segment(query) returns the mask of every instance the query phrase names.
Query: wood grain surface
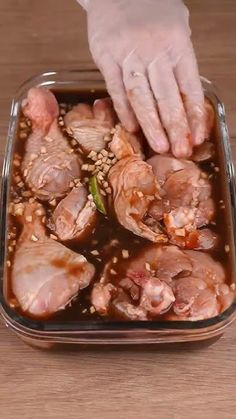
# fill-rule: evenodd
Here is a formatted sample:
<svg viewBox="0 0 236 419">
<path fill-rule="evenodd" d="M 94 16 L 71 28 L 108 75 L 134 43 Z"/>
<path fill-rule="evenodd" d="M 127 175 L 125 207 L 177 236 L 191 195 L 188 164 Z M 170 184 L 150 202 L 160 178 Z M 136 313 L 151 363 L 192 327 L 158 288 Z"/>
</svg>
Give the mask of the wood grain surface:
<svg viewBox="0 0 236 419">
<path fill-rule="evenodd" d="M 234 323 L 220 340 L 211 347 L 198 350 L 136 349 L 113 350 L 95 349 L 91 350 L 49 352 L 32 349 L 23 343 L 1 324 L 0 329 L 0 419 L 62 419 L 66 418 L 87 419 L 131 419 L 135 418 L 146 419 L 196 419 L 200 417 L 205 419 L 232 419 L 236 417 L 235 377 L 236 357 L 236 323 Z M 74 0 L 0 0 L 0 152 L 2 157 L 5 144 L 11 99 L 18 85 L 34 74 L 51 69 L 71 69 L 92 64 L 87 42 L 85 14 Z M 201 74 L 212 80 L 219 88 L 226 105 L 228 120 L 234 153 L 236 158 L 236 101 L 235 97 L 236 75 L 236 0 L 188 0 L 187 4 L 190 8 L 194 42 L 199 62 Z"/>
</svg>

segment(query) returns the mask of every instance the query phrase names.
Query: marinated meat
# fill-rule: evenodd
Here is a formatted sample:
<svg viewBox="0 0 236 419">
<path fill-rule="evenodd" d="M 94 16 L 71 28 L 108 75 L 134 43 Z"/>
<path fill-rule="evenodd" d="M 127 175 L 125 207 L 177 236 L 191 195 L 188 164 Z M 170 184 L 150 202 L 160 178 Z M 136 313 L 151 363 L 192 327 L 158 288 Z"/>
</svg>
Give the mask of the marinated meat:
<svg viewBox="0 0 236 419">
<path fill-rule="evenodd" d="M 115 157 L 119 160 L 136 155 L 143 159 L 144 156 L 142 150 L 142 140 L 141 136 L 136 134 L 132 134 L 127 131 L 120 124 L 115 127 L 115 131 L 111 141 L 109 145 L 110 150 L 114 153 Z"/>
<path fill-rule="evenodd" d="M 235 295 L 225 283 L 225 272 L 221 264 L 213 259 L 210 255 L 195 251 L 181 250 L 177 246 L 150 245 L 137 255 L 123 262 L 122 278 L 118 279 L 110 273 L 113 268 L 112 261 L 108 262 L 104 271 L 100 282 L 94 285 L 91 297 L 92 303 L 100 314 L 108 315 L 110 311 L 115 310 L 116 316 L 132 320 L 136 319 L 143 320 L 150 319 L 166 312 L 172 307 L 174 314 L 170 314 L 171 318 L 194 320 L 199 320 L 214 317 L 231 305 Z"/>
<path fill-rule="evenodd" d="M 30 204 L 25 204 L 23 214 L 20 218 L 23 228 L 21 235 L 18 241 L 12 268 L 12 289 L 14 294 L 17 299 L 22 310 L 38 318 L 50 316 L 56 312 L 65 308 L 71 300 L 75 298 L 80 290 L 85 288 L 90 284 L 95 272 L 94 266 L 87 261 L 85 257 L 68 249 L 61 244 L 47 236 L 43 222 L 45 216 L 45 212 L 41 204 L 34 203 Z"/>
<path fill-rule="evenodd" d="M 81 173 L 79 157 L 73 152 L 58 126 L 57 119 L 59 112 L 58 104 L 54 96 L 49 90 L 42 88 L 33 88 L 29 90 L 27 97 L 22 104 L 22 108 L 24 115 L 30 119 L 32 124 L 32 132 L 28 138 L 26 144 L 24 157 L 22 163 L 22 174 L 25 181 L 36 197 L 40 199 L 49 201 L 59 197 L 63 197 L 70 189 L 70 184 L 75 178 L 79 178 Z"/>
<path fill-rule="evenodd" d="M 75 106 L 72 110 L 68 112 L 64 118 L 68 133 L 82 146 L 83 150 L 88 153 L 91 151 L 99 152 L 106 147 L 106 143 L 111 140 L 111 130 L 114 128 L 116 119 L 111 101 L 108 97 L 107 99 L 100 99 L 95 101 L 93 107 L 87 104 L 81 103 Z"/>
<path fill-rule="evenodd" d="M 190 161 L 178 160 L 172 157 L 166 156 L 158 156 L 156 155 L 147 161 L 152 166 L 154 174 L 161 187 L 160 194 L 162 198 L 161 207 L 156 203 L 150 208 L 149 213 L 154 219 L 156 216 L 158 221 L 163 217 L 165 227 L 172 243 L 185 248 L 204 249 L 210 249 L 215 247 L 217 242 L 217 236 L 209 230 L 199 230 L 200 228 L 208 225 L 213 219 L 215 212 L 215 208 L 212 196 L 212 189 L 211 184 L 206 174 L 201 171 L 196 164 Z"/>
<path fill-rule="evenodd" d="M 235 292 L 234 284 L 230 285 L 231 249 L 228 234 L 220 217 L 226 222 L 225 204 L 222 200 L 221 190 L 217 188 L 220 173 L 215 165 L 217 156 L 213 133 L 214 113 L 211 104 L 206 101 L 207 128 L 206 135 L 207 141 L 194 149 L 190 160 L 177 159 L 171 155 L 153 156 L 152 150 L 148 148 L 142 133 L 129 134 L 117 119 L 109 98 L 91 101 L 98 98 L 99 92 L 90 92 L 89 97 L 83 92 L 55 92 L 55 96 L 45 88 L 32 88 L 22 104 L 23 115 L 19 122 L 19 134 L 14 151 L 10 196 L 6 272 L 12 284 L 6 288 L 9 304 L 22 315 L 40 319 L 53 317 L 52 322 L 69 321 L 112 320 L 151 321 L 167 320 L 195 321 L 212 318 L 222 313 L 232 304 Z"/>
<path fill-rule="evenodd" d="M 55 232 L 60 241 L 80 240 L 88 237 L 95 225 L 96 219 L 96 206 L 90 198 L 86 189 L 82 184 L 73 190 L 63 199 L 62 199 L 54 211 L 48 226 Z"/>
<path fill-rule="evenodd" d="M 113 190 L 113 202 L 114 208 L 118 221 L 126 228 L 134 233 L 151 241 L 156 242 L 166 242 L 167 238 L 163 233 L 158 222 L 150 227 L 145 221 L 146 214 L 151 203 L 155 200 L 160 200 L 159 191 L 159 186 L 153 174 L 151 166 L 136 156 L 125 158 L 116 163 L 110 171 L 108 178 Z"/>
</svg>

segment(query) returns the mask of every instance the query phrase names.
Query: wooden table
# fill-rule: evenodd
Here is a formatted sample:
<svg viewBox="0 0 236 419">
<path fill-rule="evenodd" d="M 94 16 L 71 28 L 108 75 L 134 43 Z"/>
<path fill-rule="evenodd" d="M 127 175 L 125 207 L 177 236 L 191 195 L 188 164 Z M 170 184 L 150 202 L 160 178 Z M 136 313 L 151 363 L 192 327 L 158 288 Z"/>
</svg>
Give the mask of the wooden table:
<svg viewBox="0 0 236 419">
<path fill-rule="evenodd" d="M 24 344 L 1 324 L 0 329 L 0 419 L 38 419 L 51 418 L 62 419 L 67 418 L 84 419 L 88 418 L 111 419 L 157 418 L 164 419 L 194 419 L 199 417 L 209 419 L 232 419 L 236 417 L 235 377 L 236 355 L 236 322 L 219 342 L 208 348 L 186 352 L 148 349 L 115 351 L 94 350 L 77 352 L 45 352 L 31 349 Z M 2 157 L 6 138 L 11 99 L 18 85 L 33 74 L 52 69 L 69 69 L 78 67 L 78 64 L 92 65 L 86 38 L 85 15 L 74 0 L 0 0 L 0 148 Z M 236 72 L 236 38 L 235 34 L 236 6 L 235 0 L 187 0 L 188 6 L 191 2 L 191 20 L 194 41 L 199 61 L 201 73 L 216 83 L 219 87 L 226 105 L 228 120 L 234 150 L 236 154 L 236 102 L 235 98 Z"/>
</svg>

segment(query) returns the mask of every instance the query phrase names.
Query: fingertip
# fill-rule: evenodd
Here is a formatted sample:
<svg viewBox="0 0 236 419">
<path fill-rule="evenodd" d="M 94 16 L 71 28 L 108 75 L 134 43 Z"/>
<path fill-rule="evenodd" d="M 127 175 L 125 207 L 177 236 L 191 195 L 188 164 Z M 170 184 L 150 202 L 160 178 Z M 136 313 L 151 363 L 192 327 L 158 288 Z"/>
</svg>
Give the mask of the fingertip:
<svg viewBox="0 0 236 419">
<path fill-rule="evenodd" d="M 154 151 L 159 154 L 164 154 L 168 152 L 170 147 L 168 142 L 167 139 L 160 137 L 156 136 L 155 138 L 147 138 L 147 140 L 150 146 L 153 150 Z"/>
<path fill-rule="evenodd" d="M 182 141 L 175 144 L 172 144 L 172 151 L 173 155 L 177 158 L 183 158 L 187 159 L 187 158 L 191 157 L 192 153 L 192 146 L 185 141 Z"/>
</svg>

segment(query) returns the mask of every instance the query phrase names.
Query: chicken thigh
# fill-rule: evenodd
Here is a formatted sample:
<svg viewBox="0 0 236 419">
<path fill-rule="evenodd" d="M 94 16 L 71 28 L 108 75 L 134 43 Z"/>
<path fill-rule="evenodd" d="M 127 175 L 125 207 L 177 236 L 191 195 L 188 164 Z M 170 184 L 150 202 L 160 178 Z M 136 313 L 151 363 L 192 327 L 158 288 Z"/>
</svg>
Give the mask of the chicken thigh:
<svg viewBox="0 0 236 419">
<path fill-rule="evenodd" d="M 159 220 L 163 218 L 165 227 L 170 238 L 173 243 L 185 248 L 204 249 L 209 249 L 215 247 L 217 240 L 216 235 L 209 229 L 198 230 L 209 224 L 213 219 L 215 212 L 214 202 L 211 196 L 212 192 L 211 184 L 206 174 L 200 170 L 196 164 L 190 161 L 180 160 L 167 156 L 160 156 L 156 155 L 147 161 L 152 166 L 153 172 L 161 187 L 160 194 L 162 198 L 161 202 L 154 202 L 148 213 L 155 219 Z"/>
<path fill-rule="evenodd" d="M 68 249 L 61 244 L 47 236 L 43 222 L 45 213 L 41 204 L 34 203 L 32 204 L 24 204 L 23 216 L 19 219 L 23 226 L 22 232 L 18 241 L 12 269 L 12 290 L 19 303 L 22 310 L 37 318 L 47 317 L 65 308 L 68 303 L 77 296 L 78 292 L 89 285 L 94 275 L 95 271 L 94 266 L 87 261 L 85 257 Z"/>
<path fill-rule="evenodd" d="M 26 144 L 24 157 L 22 163 L 22 173 L 25 181 L 36 197 L 40 199 L 49 201 L 59 197 L 63 197 L 70 190 L 70 186 L 72 179 L 79 178 L 81 173 L 79 157 L 74 152 L 69 145 L 58 126 L 57 119 L 59 112 L 58 104 L 52 92 L 44 88 L 31 88 L 28 93 L 27 97 L 22 103 L 22 110 L 25 116 L 31 120 L 32 126 L 32 132 L 28 138 Z"/>
<path fill-rule="evenodd" d="M 168 312 L 167 317 L 177 320 L 200 320 L 213 317 L 227 309 L 233 301 L 234 294 L 225 282 L 225 272 L 221 264 L 213 259 L 210 255 L 196 251 L 180 250 L 177 246 L 153 245 L 148 246 L 137 255 L 122 262 L 122 268 L 118 280 L 114 274 L 117 265 L 110 261 L 102 274 L 100 281 L 94 285 L 91 296 L 92 303 L 97 311 L 102 315 L 106 315 L 113 311 L 120 317 L 132 320 L 146 320 Z"/>
</svg>

